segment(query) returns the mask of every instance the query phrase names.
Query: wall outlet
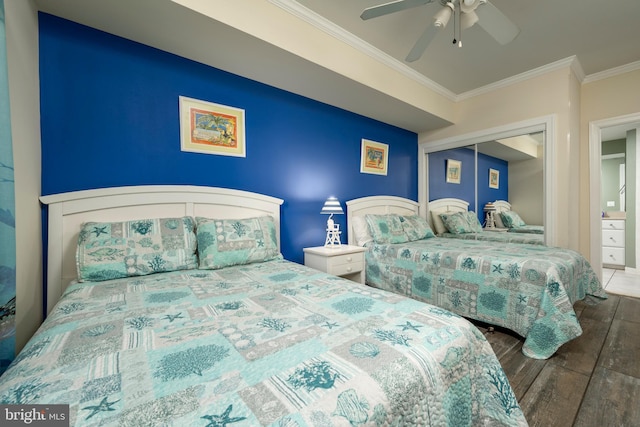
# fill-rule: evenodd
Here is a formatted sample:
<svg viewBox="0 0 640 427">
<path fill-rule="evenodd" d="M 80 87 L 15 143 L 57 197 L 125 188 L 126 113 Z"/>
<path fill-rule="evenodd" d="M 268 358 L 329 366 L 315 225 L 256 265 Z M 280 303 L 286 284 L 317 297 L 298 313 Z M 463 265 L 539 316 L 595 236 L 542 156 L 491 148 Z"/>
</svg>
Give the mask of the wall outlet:
<svg viewBox="0 0 640 427">
<path fill-rule="evenodd" d="M 614 207 L 615 205 L 615 201 L 607 201 L 607 207 Z"/>
</svg>

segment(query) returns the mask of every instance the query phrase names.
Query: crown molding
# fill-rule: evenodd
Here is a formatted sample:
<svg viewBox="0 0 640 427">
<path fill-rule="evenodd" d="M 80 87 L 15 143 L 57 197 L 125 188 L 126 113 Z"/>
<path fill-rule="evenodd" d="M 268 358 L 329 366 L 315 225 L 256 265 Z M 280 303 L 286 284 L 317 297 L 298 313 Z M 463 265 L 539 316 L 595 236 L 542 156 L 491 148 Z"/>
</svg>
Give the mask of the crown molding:
<svg viewBox="0 0 640 427">
<path fill-rule="evenodd" d="M 617 76 L 623 74 L 634 71 L 640 70 L 640 61 L 636 61 L 631 63 L 600 72 L 588 75 L 584 79 L 583 83 L 590 83 L 595 81 Z"/>
<path fill-rule="evenodd" d="M 455 101 L 461 101 L 483 94 L 537 77 L 559 69 L 570 67 L 580 80 L 580 74 L 584 75 L 582 68 L 574 55 L 554 62 L 493 83 L 458 95 Z"/>
<path fill-rule="evenodd" d="M 431 80 L 394 58 L 378 49 L 332 22 L 297 2 L 293 0 L 268 0 L 269 2 L 330 35 L 342 42 L 371 57 L 379 62 L 413 80 L 420 84 L 452 101 L 456 101 L 456 94 L 446 88 Z"/>
<path fill-rule="evenodd" d="M 575 59 L 571 62 L 570 67 L 581 84 L 583 83 L 586 77 L 586 76 L 581 64 L 577 58 L 577 56 L 574 56 L 571 58 Z"/>
</svg>

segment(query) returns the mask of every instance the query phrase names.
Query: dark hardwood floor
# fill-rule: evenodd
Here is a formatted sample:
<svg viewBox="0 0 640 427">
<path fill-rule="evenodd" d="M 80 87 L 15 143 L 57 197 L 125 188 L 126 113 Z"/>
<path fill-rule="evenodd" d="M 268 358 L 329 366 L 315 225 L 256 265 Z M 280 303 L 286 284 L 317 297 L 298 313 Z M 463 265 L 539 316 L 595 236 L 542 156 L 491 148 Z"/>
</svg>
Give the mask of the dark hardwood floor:
<svg viewBox="0 0 640 427">
<path fill-rule="evenodd" d="M 609 294 L 609 299 L 595 306 L 579 302 L 574 306 L 584 334 L 560 348 L 555 355 L 546 360 L 530 359 L 521 353 L 523 339 L 508 331 L 496 328 L 492 333 L 485 325 L 477 324 L 490 342 L 508 377 L 529 425 L 548 427 L 607 427 L 640 426 L 640 299 Z"/>
</svg>

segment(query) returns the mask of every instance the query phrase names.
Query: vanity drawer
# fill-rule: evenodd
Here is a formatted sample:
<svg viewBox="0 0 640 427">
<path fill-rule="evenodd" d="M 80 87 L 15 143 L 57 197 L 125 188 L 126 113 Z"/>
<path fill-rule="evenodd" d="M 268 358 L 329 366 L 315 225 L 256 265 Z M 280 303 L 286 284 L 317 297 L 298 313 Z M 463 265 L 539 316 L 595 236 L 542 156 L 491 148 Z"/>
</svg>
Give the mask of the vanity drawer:
<svg viewBox="0 0 640 427">
<path fill-rule="evenodd" d="M 624 230 L 613 230 L 607 229 L 602 231 L 602 243 L 603 247 L 619 247 L 624 248 L 625 244 L 625 234 Z"/>
<path fill-rule="evenodd" d="M 602 229 L 605 230 L 624 230 L 625 228 L 625 220 L 607 219 L 603 219 L 602 222 Z"/>
<path fill-rule="evenodd" d="M 625 265 L 625 249 L 623 248 L 607 247 L 603 247 L 602 252 L 602 260 L 603 264 L 608 265 Z"/>
</svg>

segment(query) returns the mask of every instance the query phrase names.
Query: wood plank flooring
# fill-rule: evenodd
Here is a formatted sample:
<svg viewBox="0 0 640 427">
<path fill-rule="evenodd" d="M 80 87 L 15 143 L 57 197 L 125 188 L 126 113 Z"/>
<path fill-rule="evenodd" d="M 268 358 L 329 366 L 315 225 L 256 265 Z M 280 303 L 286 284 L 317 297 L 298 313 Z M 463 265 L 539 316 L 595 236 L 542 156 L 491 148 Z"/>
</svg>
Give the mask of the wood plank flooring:
<svg viewBox="0 0 640 427">
<path fill-rule="evenodd" d="M 484 325 L 475 323 L 485 333 L 506 373 L 526 418 L 530 426 L 553 427 L 640 427 L 640 299 L 610 294 L 609 299 L 593 307 L 580 301 L 574 307 L 584 333 L 579 337 L 562 346 L 552 357 L 546 360 L 531 359 L 521 353 L 523 338 L 507 330 L 496 328 L 493 332 Z"/>
</svg>

